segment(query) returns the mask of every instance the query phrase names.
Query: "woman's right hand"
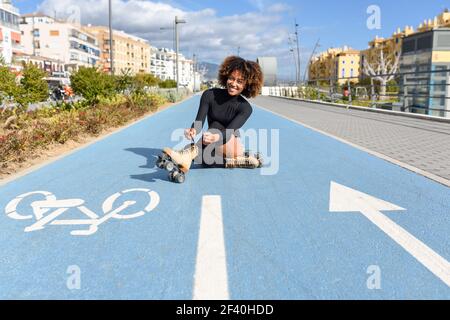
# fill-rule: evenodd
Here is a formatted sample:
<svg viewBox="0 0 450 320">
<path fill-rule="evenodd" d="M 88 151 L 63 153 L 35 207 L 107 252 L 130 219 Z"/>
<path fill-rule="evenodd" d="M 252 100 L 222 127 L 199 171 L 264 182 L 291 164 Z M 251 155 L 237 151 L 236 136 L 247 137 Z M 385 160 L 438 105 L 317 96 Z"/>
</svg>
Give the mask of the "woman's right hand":
<svg viewBox="0 0 450 320">
<path fill-rule="evenodd" d="M 195 128 L 189 128 L 185 130 L 185 137 L 190 140 L 193 140 L 197 134 L 197 133 Z"/>
</svg>

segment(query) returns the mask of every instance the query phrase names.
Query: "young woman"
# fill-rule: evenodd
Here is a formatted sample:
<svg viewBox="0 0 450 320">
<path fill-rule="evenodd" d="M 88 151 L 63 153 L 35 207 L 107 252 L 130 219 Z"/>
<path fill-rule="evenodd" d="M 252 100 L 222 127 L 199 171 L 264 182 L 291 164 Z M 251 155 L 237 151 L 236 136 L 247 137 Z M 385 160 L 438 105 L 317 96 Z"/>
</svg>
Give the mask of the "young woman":
<svg viewBox="0 0 450 320">
<path fill-rule="evenodd" d="M 202 129 L 207 117 L 208 129 L 197 144 L 192 144 L 183 150 L 177 152 L 167 147 L 162 151 L 180 166 L 182 171 L 187 172 L 193 160 L 200 157 L 204 164 L 212 164 L 210 158 L 219 159 L 228 168 L 240 167 L 249 168 L 256 168 L 261 166 L 260 158 L 246 154 L 240 139 L 239 129 L 247 122 L 252 113 L 252 108 L 250 104 L 244 97 L 251 98 L 259 95 L 263 82 L 263 74 L 261 68 L 256 62 L 248 61 L 236 56 L 230 56 L 225 59 L 219 69 L 218 80 L 223 89 L 215 88 L 207 90 L 202 95 L 198 112 L 195 120 L 191 127 L 185 130 L 185 138 L 193 140 Z M 215 151 L 211 155 L 210 149 Z"/>
</svg>

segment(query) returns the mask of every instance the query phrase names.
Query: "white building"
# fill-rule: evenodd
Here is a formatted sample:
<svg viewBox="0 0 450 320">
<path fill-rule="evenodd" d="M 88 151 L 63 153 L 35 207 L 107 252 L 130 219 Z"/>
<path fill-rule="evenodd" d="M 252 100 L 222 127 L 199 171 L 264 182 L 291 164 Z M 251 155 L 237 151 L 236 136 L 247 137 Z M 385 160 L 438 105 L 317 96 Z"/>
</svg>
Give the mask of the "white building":
<svg viewBox="0 0 450 320">
<path fill-rule="evenodd" d="M 13 6 L 9 0 L 0 0 L 0 54 L 4 60 L 6 64 L 10 65 L 12 62 L 14 57 L 23 54 L 24 49 L 21 44 L 21 35 L 19 25 L 19 17 L 20 17 L 18 9 Z"/>
<path fill-rule="evenodd" d="M 162 80 L 176 80 L 175 67 L 175 57 L 176 55 L 174 51 L 166 48 L 160 48 L 151 47 L 150 64 L 150 72 Z"/>
<path fill-rule="evenodd" d="M 21 17 L 20 25 L 20 29 L 22 33 L 22 42 L 25 49 L 25 53 L 29 55 L 46 57 L 63 62 L 69 70 L 76 69 L 81 66 L 91 67 L 98 66 L 100 55 L 100 51 L 96 37 L 85 31 L 79 25 L 75 25 L 67 22 L 56 20 L 50 17 L 40 14 L 28 14 Z"/>
<path fill-rule="evenodd" d="M 176 80 L 177 77 L 176 72 L 176 53 L 174 50 L 165 48 L 159 48 L 151 47 L 151 59 L 150 63 L 151 73 L 163 80 Z M 181 53 L 177 56 L 179 57 L 180 77 L 179 81 L 181 86 L 187 87 L 192 91 L 195 81 L 197 89 L 198 87 L 199 89 L 200 79 L 198 72 L 194 81 L 194 64 L 193 60 L 185 58 Z"/>
</svg>

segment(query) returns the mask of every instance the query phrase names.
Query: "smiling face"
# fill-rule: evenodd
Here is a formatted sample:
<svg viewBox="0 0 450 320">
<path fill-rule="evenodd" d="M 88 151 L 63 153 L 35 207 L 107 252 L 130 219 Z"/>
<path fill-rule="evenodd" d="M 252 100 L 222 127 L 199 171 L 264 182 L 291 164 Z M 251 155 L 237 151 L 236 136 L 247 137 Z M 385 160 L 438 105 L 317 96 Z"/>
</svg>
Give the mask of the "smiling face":
<svg viewBox="0 0 450 320">
<path fill-rule="evenodd" d="M 236 96 L 241 94 L 245 88 L 246 84 L 246 81 L 239 70 L 236 70 L 232 72 L 228 78 L 227 82 L 227 86 L 228 94 L 232 96 Z"/>
</svg>

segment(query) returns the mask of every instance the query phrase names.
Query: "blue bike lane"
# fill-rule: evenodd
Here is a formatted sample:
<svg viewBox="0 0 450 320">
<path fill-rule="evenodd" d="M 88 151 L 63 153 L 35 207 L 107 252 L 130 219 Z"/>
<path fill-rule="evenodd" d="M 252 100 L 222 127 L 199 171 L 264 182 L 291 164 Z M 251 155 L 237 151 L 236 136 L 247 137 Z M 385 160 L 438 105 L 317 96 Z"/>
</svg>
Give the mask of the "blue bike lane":
<svg viewBox="0 0 450 320">
<path fill-rule="evenodd" d="M 279 168 L 274 175 L 263 175 L 261 170 L 192 168 L 183 184 L 169 183 L 166 172 L 153 166 L 161 148 L 176 145 L 170 138 L 174 129 L 187 127 L 196 114 L 199 100 L 198 96 L 161 112 L 27 175 L 0 187 L 0 207 L 4 212 L 0 219 L 0 239 L 4 249 L 0 253 L 0 299 L 191 299 L 203 274 L 195 274 L 199 259 L 203 201 L 207 195 L 220 196 L 224 246 L 225 277 L 204 276 L 213 285 L 224 289 L 230 299 L 450 299 L 450 286 L 445 283 L 446 263 L 450 258 L 450 242 L 448 236 L 450 228 L 450 189 L 423 177 L 256 107 L 245 128 L 279 129 Z M 360 212 L 330 212 L 330 189 L 333 184 L 342 185 L 393 204 L 406 210 L 378 211 L 435 252 L 443 264 L 428 268 L 378 226 Z M 44 194 L 32 194 L 10 205 L 18 196 L 37 191 L 51 193 L 56 200 L 65 200 L 77 205 L 66 210 L 56 219 L 25 233 L 26 228 L 37 222 L 32 206 L 45 199 Z M 72 231 L 89 229 L 85 214 L 79 212 L 80 205 L 100 217 L 115 209 L 127 200 L 134 202 L 116 216 L 106 220 L 90 235 L 72 235 Z M 41 209 L 41 217 L 46 217 L 57 209 L 57 202 Z M 85 220 L 85 225 L 51 224 L 58 219 L 69 221 Z M 369 286 L 374 276 L 370 270 L 377 270 L 376 288 Z M 144 212 L 150 198 L 154 207 Z M 440 278 L 435 271 L 441 267 Z M 78 276 L 73 284 L 74 270 Z M 209 260 L 207 252 L 202 259 Z"/>
</svg>

